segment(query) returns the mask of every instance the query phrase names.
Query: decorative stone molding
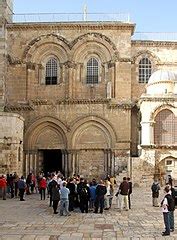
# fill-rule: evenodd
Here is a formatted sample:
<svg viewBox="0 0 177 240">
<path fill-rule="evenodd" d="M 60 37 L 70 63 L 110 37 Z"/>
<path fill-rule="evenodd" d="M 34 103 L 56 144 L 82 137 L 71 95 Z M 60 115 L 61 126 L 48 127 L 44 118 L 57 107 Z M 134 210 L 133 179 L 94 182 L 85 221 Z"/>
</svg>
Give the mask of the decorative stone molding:
<svg viewBox="0 0 177 240">
<path fill-rule="evenodd" d="M 26 65 L 28 70 L 35 70 L 36 68 L 36 64 L 31 62 L 27 62 Z"/>
<path fill-rule="evenodd" d="M 164 103 L 175 102 L 176 102 L 177 98 L 176 100 L 176 96 L 172 97 L 168 95 L 168 96 L 165 97 L 165 96 L 160 97 L 159 95 L 159 97 L 151 96 L 152 97 L 148 96 L 142 96 L 140 99 L 139 104 L 141 104 L 143 102 L 160 102 L 164 104 Z"/>
<path fill-rule="evenodd" d="M 101 24 L 96 21 L 91 23 L 85 23 L 82 21 L 81 23 L 77 22 L 72 22 L 64 23 L 66 22 L 54 23 L 56 24 L 50 23 L 50 22 L 46 24 L 44 23 L 32 23 L 24 24 L 26 23 L 7 24 L 7 28 L 10 30 L 25 30 L 32 29 L 37 30 L 41 29 L 46 30 L 58 30 L 58 31 L 62 29 L 69 30 L 113 30 L 120 30 L 125 31 L 130 30 L 133 36 L 135 25 L 136 24 L 118 22 L 117 25 L 114 21 L 114 23 L 110 22 L 101 22 Z"/>
<path fill-rule="evenodd" d="M 20 59 L 15 57 L 8 54 L 7 55 L 7 60 L 10 65 L 14 65 L 23 64 L 24 62 Z"/>
<path fill-rule="evenodd" d="M 71 68 L 76 69 L 77 65 L 74 61 L 68 61 L 63 64 L 66 68 Z"/>
<path fill-rule="evenodd" d="M 71 48 L 80 41 L 85 40 L 90 40 L 99 39 L 103 41 L 103 40 L 109 43 L 110 46 L 112 46 L 112 49 L 115 51 L 117 51 L 117 48 L 115 44 L 106 36 L 102 34 L 98 33 L 88 33 L 80 36 L 70 43 L 70 48 Z"/>
<path fill-rule="evenodd" d="M 105 104 L 110 102 L 110 100 L 108 99 L 65 99 L 61 100 L 58 100 L 57 99 L 56 104 L 60 105 L 64 104 L 62 105 L 77 104 L 102 104 L 106 103 Z"/>
<path fill-rule="evenodd" d="M 7 104 L 5 107 L 5 112 L 11 112 L 16 111 L 14 112 L 18 111 L 16 112 L 21 111 L 34 111 L 34 110 L 33 106 L 29 105 L 18 104 L 10 105 L 12 104 Z"/>
<path fill-rule="evenodd" d="M 142 148 L 147 150 L 150 149 L 158 149 L 162 150 L 165 149 L 163 150 L 167 149 L 171 149 L 176 150 L 177 149 L 177 145 L 158 145 L 154 144 L 152 145 L 141 145 Z"/>
<path fill-rule="evenodd" d="M 150 41 L 144 40 L 132 40 L 132 46 L 147 46 L 158 47 L 163 46 L 161 47 L 168 46 L 177 46 L 177 42 L 165 41 L 152 41 L 148 40 Z"/>
<path fill-rule="evenodd" d="M 141 50 L 143 51 L 139 51 L 134 57 L 133 55 L 131 60 L 132 64 L 139 64 L 139 61 L 142 57 L 146 56 L 145 57 L 151 58 L 149 59 L 154 62 L 156 66 L 157 65 L 160 64 L 160 60 L 155 54 L 148 50 Z"/>
<path fill-rule="evenodd" d="M 118 102 L 116 103 L 110 102 L 108 106 L 108 108 L 113 109 L 117 108 L 122 109 L 129 110 L 133 108 L 136 104 L 137 103 L 131 102 Z"/>
<path fill-rule="evenodd" d="M 132 60 L 131 58 L 121 58 L 120 57 L 119 62 L 130 62 L 131 64 Z"/>
<path fill-rule="evenodd" d="M 25 59 L 30 49 L 40 41 L 43 40 L 47 39 L 46 40 L 51 37 L 56 39 L 57 41 L 65 43 L 68 47 L 69 49 L 70 47 L 69 42 L 64 38 L 58 35 L 54 34 L 45 34 L 47 35 L 42 35 L 34 39 L 29 43 L 28 44 L 23 53 L 22 59 Z"/>
<path fill-rule="evenodd" d="M 50 105 L 55 104 L 51 101 L 46 99 L 32 99 L 31 101 L 30 99 L 30 103 L 33 105 L 38 105 L 36 106 L 45 105 Z"/>
<path fill-rule="evenodd" d="M 115 67 L 115 62 L 111 61 L 109 61 L 107 67 L 108 65 L 108 69 L 109 68 Z"/>
</svg>

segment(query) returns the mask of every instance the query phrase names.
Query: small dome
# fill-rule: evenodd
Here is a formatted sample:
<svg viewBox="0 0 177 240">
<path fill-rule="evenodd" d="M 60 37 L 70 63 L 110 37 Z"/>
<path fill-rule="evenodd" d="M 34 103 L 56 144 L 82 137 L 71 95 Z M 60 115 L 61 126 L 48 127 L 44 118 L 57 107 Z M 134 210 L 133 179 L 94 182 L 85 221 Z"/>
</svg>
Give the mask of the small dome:
<svg viewBox="0 0 177 240">
<path fill-rule="evenodd" d="M 162 70 L 158 70 L 152 74 L 150 78 L 149 77 L 148 85 L 156 83 L 170 81 L 170 82 L 177 81 L 177 74 L 174 72 L 168 70 L 164 70 L 160 69 Z"/>
<path fill-rule="evenodd" d="M 175 72 L 167 70 L 157 70 L 157 71 L 153 73 L 149 79 L 146 89 L 146 93 L 149 94 L 153 95 L 158 94 L 156 95 L 163 94 L 170 94 L 174 93 L 175 89 L 175 83 L 177 83 L 177 75 Z"/>
</svg>

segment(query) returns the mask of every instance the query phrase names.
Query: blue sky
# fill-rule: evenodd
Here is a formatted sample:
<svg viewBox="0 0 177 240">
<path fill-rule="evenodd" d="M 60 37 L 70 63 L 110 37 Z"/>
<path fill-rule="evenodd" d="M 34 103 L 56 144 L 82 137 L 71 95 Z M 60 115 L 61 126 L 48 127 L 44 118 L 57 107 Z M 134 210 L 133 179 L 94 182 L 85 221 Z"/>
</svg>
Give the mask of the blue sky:
<svg viewBox="0 0 177 240">
<path fill-rule="evenodd" d="M 87 4 L 88 13 L 99 12 L 120 13 L 118 12 L 128 13 L 130 14 L 130 18 L 132 22 L 136 23 L 136 31 L 145 32 L 177 32 L 177 0 L 14 0 L 14 13 L 37 13 L 46 12 L 55 13 L 64 12 L 69 13 L 82 12 L 83 10 L 84 3 L 88 3 Z"/>
</svg>

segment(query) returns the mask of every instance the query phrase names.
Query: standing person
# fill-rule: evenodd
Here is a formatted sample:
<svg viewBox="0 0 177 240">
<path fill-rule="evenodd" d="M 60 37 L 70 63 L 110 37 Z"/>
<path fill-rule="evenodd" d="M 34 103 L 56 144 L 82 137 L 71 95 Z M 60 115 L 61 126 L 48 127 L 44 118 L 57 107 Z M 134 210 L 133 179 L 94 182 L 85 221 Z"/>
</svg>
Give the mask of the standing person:
<svg viewBox="0 0 177 240">
<path fill-rule="evenodd" d="M 131 200 L 130 196 L 132 193 L 132 183 L 130 177 L 127 178 L 127 179 L 129 186 L 128 198 L 129 208 L 130 210 L 131 208 Z"/>
<path fill-rule="evenodd" d="M 20 201 L 25 201 L 24 196 L 25 191 L 26 187 L 26 182 L 25 184 L 24 178 L 22 175 L 21 177 L 18 181 L 18 187 L 19 191 Z"/>
<path fill-rule="evenodd" d="M 49 208 L 50 207 L 52 206 L 52 189 L 55 185 L 57 183 L 57 179 L 54 173 L 52 173 L 51 176 L 51 178 L 49 182 L 48 186 L 50 198 Z"/>
<path fill-rule="evenodd" d="M 40 193 L 41 197 L 41 201 L 43 198 L 45 201 L 45 195 L 47 186 L 47 182 L 45 177 L 44 177 L 40 180 L 39 185 Z"/>
<path fill-rule="evenodd" d="M 159 198 L 159 194 L 160 186 L 157 179 L 155 179 L 151 187 L 152 193 L 152 202 L 154 207 L 159 207 L 158 198 Z"/>
<path fill-rule="evenodd" d="M 66 189 L 66 182 L 63 182 L 63 186 L 60 190 L 59 193 L 60 191 L 60 216 L 64 216 L 63 215 L 65 211 L 66 216 L 70 216 L 72 214 L 70 214 L 68 209 L 69 207 L 69 195 L 70 191 L 67 187 Z"/>
<path fill-rule="evenodd" d="M 14 178 L 12 174 L 9 175 L 8 183 L 10 188 L 11 198 L 14 198 Z"/>
<path fill-rule="evenodd" d="M 124 206 L 126 211 L 128 211 L 128 199 L 129 185 L 127 181 L 127 178 L 125 177 L 123 177 L 123 182 L 121 182 L 119 189 L 120 194 L 121 198 L 121 211 L 123 208 L 123 204 Z"/>
<path fill-rule="evenodd" d="M 69 211 L 73 211 L 74 209 L 74 205 L 75 191 L 75 185 L 72 177 L 71 179 L 70 177 L 69 181 L 66 186 L 70 191 L 69 198 Z"/>
<path fill-rule="evenodd" d="M 95 179 L 93 179 L 92 182 L 91 182 L 89 187 L 90 193 L 89 207 L 91 211 L 92 210 L 93 211 L 96 198 L 96 188 L 97 184 Z"/>
<path fill-rule="evenodd" d="M 163 233 L 162 231 L 162 236 L 166 236 L 170 235 L 170 211 L 172 208 L 172 196 L 170 194 L 170 190 L 169 186 L 166 186 L 164 189 L 165 196 L 164 197 L 161 203 L 162 210 L 163 214 L 164 223 L 165 227 L 165 231 Z"/>
<path fill-rule="evenodd" d="M 18 194 L 18 183 L 19 177 L 15 171 L 13 177 L 14 186 L 15 192 L 14 190 L 15 196 L 16 198 Z"/>
<path fill-rule="evenodd" d="M 90 197 L 90 191 L 88 186 L 87 185 L 87 180 L 84 180 L 83 184 L 82 184 L 78 190 L 79 197 L 80 201 L 80 209 L 83 214 L 85 212 L 88 213 L 88 204 Z"/>
<path fill-rule="evenodd" d="M 2 190 L 2 196 L 3 200 L 6 200 L 6 193 L 7 183 L 6 179 L 4 175 L 3 175 L 1 176 L 0 177 L 0 187 Z"/>
<path fill-rule="evenodd" d="M 32 173 L 29 173 L 27 177 L 26 182 L 27 188 L 26 193 L 28 196 L 31 192 L 30 193 L 30 188 L 32 181 Z"/>
<path fill-rule="evenodd" d="M 53 206 L 54 214 L 58 214 L 57 207 L 58 209 L 58 203 L 60 199 L 59 188 L 59 184 L 58 186 L 57 181 L 54 187 L 53 185 L 52 192 L 52 196 Z"/>
<path fill-rule="evenodd" d="M 104 205 L 104 197 L 107 191 L 106 186 L 104 184 L 103 180 L 100 180 L 99 183 L 96 188 L 96 196 L 95 205 L 95 209 L 94 213 L 98 213 L 98 208 L 100 208 L 100 212 L 101 214 L 103 213 Z"/>
<path fill-rule="evenodd" d="M 175 190 L 171 184 L 172 183 L 168 183 L 167 186 L 168 186 L 170 190 L 169 193 L 172 197 L 172 199 L 173 203 L 171 204 L 173 204 L 171 209 L 169 211 L 169 215 L 170 227 L 170 231 L 173 232 L 174 230 L 174 218 L 175 204 Z"/>
<path fill-rule="evenodd" d="M 108 178 L 106 181 L 105 186 L 106 184 L 106 189 L 107 191 L 105 195 L 105 206 L 104 210 L 108 210 L 110 207 L 110 202 L 111 188 L 111 184 L 109 180 L 107 180 L 111 178 Z"/>
</svg>

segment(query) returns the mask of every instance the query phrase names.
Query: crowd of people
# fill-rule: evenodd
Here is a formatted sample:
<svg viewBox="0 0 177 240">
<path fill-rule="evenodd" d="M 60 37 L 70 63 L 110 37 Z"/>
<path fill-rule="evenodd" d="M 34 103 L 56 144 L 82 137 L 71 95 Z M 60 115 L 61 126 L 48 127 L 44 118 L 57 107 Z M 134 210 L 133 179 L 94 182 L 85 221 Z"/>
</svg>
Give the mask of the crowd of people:
<svg viewBox="0 0 177 240">
<path fill-rule="evenodd" d="M 66 179 L 61 172 L 56 173 L 49 173 L 45 176 L 42 172 L 37 177 L 33 173 L 29 173 L 26 179 L 21 175 L 20 179 L 16 173 L 12 174 L 2 175 L 0 177 L 0 187 L 3 200 L 6 200 L 7 193 L 10 198 L 19 198 L 20 201 L 25 201 L 24 195 L 30 195 L 28 194 L 38 193 L 40 197 L 40 200 L 46 200 L 46 195 L 49 200 L 49 207 L 53 207 L 53 213 L 58 215 L 58 211 L 61 216 L 67 216 L 71 215 L 71 212 L 79 208 L 81 213 L 87 213 L 91 211 L 102 214 L 104 210 L 108 210 L 111 208 L 113 196 L 116 196 L 117 208 L 128 211 L 131 207 L 131 203 L 132 183 L 129 177 L 123 177 L 123 181 L 118 186 L 114 177 L 107 176 L 104 180 L 102 179 L 99 180 L 93 179 L 89 182 L 84 178 L 74 174 L 73 176 Z M 172 184 L 172 178 L 169 177 L 169 180 L 164 189 L 164 197 L 159 205 L 159 197 L 160 185 L 157 179 L 155 179 L 151 187 L 152 195 L 152 203 L 153 207 L 157 207 L 161 206 L 164 220 L 165 230 L 162 234 L 163 236 L 167 236 L 174 231 L 174 221 L 175 199 L 175 190 Z"/>
<path fill-rule="evenodd" d="M 103 213 L 104 210 L 108 210 L 111 208 L 113 196 L 115 195 L 117 200 L 117 207 L 121 210 L 128 210 L 131 206 L 130 196 L 132 192 L 132 184 L 129 178 L 124 177 L 122 182 L 118 188 L 116 181 L 114 177 L 107 176 L 104 180 L 102 179 L 99 180 L 93 179 L 89 182 L 82 177 L 74 175 L 67 179 L 59 172 L 57 173 L 48 173 L 45 175 L 41 172 L 37 177 L 33 173 L 29 173 L 26 179 L 21 175 L 20 179 L 16 173 L 12 174 L 7 174 L 7 176 L 0 176 L 0 187 L 2 190 L 2 196 L 5 201 L 7 193 L 11 198 L 19 197 L 20 201 L 25 201 L 24 195 L 36 193 L 40 194 L 40 199 L 45 201 L 46 197 L 49 198 L 49 206 L 53 208 L 53 213 L 57 214 L 59 209 L 60 215 L 70 215 L 75 209 L 79 208 L 81 213 L 87 213 L 92 210 L 95 213 Z M 116 194 L 113 190 L 117 188 Z"/>
</svg>

